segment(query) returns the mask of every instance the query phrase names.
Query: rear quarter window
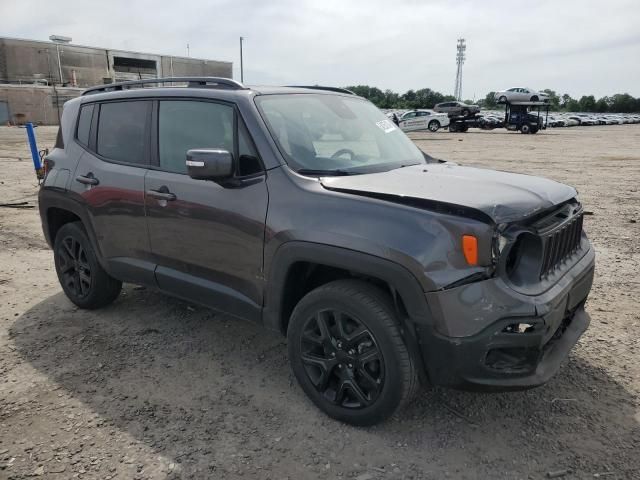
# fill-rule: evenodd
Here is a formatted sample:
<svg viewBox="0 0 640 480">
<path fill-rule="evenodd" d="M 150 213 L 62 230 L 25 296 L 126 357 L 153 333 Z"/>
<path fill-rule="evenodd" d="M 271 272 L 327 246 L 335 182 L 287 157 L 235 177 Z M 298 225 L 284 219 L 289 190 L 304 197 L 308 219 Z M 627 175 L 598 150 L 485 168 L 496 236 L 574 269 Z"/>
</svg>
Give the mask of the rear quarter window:
<svg viewBox="0 0 640 480">
<path fill-rule="evenodd" d="M 91 123 L 92 118 L 94 109 L 94 104 L 89 104 L 91 105 L 86 105 L 81 108 L 78 120 L 76 135 L 78 142 L 85 146 L 89 146 L 89 139 Z"/>
</svg>

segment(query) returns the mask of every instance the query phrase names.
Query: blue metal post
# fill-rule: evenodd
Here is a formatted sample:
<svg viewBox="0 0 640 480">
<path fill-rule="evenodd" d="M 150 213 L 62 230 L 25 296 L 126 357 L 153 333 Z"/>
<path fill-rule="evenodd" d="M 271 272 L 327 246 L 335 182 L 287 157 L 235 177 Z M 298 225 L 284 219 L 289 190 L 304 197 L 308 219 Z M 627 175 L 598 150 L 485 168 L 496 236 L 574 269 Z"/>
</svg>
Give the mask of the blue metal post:
<svg viewBox="0 0 640 480">
<path fill-rule="evenodd" d="M 39 153 L 37 147 L 34 130 L 33 124 L 29 121 L 26 125 L 27 134 L 31 152 L 34 168 L 37 174 L 40 174 L 42 170 Z"/>
</svg>

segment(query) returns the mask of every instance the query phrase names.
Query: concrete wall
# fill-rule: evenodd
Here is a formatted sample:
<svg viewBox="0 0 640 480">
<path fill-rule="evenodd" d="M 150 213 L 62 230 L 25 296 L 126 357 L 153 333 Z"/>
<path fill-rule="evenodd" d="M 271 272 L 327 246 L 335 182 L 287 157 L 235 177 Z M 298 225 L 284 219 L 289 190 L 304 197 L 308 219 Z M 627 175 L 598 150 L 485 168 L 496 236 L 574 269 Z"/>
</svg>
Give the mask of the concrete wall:
<svg viewBox="0 0 640 480">
<path fill-rule="evenodd" d="M 59 45 L 49 42 L 4 38 L 0 38 L 0 83 L 33 83 L 37 75 L 51 84 L 72 86 L 74 77 L 76 86 L 83 88 L 104 83 L 105 78 L 117 81 L 152 76 L 215 76 L 232 78 L 232 62 L 165 56 L 154 54 L 104 49 L 69 44 Z M 156 62 L 156 75 L 151 75 L 147 69 L 139 76 L 135 71 L 121 72 L 114 68 L 114 57 L 150 60 Z M 60 62 L 62 69 L 62 80 L 60 76 L 57 47 L 60 53 Z"/>
<path fill-rule="evenodd" d="M 42 42 L 6 39 L 0 39 L 0 83 L 34 83 L 34 73 L 47 80 L 49 84 L 71 84 L 74 70 L 79 88 L 103 83 L 103 78 L 111 76 L 108 66 L 108 60 L 107 51 L 93 48 L 70 45 L 59 45 L 62 69 L 63 82 L 60 81 L 56 45 L 48 42 Z"/>
<path fill-rule="evenodd" d="M 3 113 L 8 106 L 10 123 L 21 123 L 28 121 L 46 125 L 58 123 L 58 108 L 68 99 L 79 95 L 84 88 L 109 82 L 147 78 L 178 76 L 212 76 L 232 78 L 232 62 L 166 56 L 144 53 L 104 49 L 70 44 L 57 45 L 51 42 L 5 38 L 0 37 L 0 101 Z M 145 60 L 148 66 L 137 71 L 135 67 L 114 67 L 114 60 L 118 58 Z M 55 89 L 45 85 L 56 85 Z M 60 67 L 58 61 L 58 50 L 60 59 Z"/>
<path fill-rule="evenodd" d="M 58 113 L 61 115 L 64 102 L 81 94 L 84 89 L 72 88 L 39 86 L 27 85 L 0 85 L 0 101 L 8 106 L 10 124 L 20 124 L 31 122 L 42 125 L 58 125 Z"/>
</svg>

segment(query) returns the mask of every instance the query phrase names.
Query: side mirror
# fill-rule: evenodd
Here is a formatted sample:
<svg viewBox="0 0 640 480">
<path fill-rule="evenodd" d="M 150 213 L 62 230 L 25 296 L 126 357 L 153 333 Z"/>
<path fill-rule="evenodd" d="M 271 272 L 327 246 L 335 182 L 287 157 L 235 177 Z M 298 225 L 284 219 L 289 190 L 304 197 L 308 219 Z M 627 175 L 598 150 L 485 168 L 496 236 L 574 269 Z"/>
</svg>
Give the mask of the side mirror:
<svg viewBox="0 0 640 480">
<path fill-rule="evenodd" d="M 187 151 L 186 158 L 186 165 L 189 176 L 194 179 L 211 180 L 222 180 L 233 176 L 234 172 L 234 165 L 233 156 L 229 151 L 221 149 L 192 149 Z"/>
</svg>

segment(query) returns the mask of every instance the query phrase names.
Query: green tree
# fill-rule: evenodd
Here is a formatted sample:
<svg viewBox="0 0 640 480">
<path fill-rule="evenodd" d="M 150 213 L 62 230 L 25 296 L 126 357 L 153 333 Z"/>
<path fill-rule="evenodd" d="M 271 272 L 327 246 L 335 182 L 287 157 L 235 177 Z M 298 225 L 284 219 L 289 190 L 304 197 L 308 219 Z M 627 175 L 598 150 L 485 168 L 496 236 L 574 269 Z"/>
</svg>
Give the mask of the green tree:
<svg viewBox="0 0 640 480">
<path fill-rule="evenodd" d="M 545 89 L 541 91 L 545 93 L 549 96 L 549 102 L 552 110 L 558 110 L 560 107 L 560 98 L 554 90 L 549 89 Z"/>
<path fill-rule="evenodd" d="M 611 97 L 610 111 L 612 112 L 627 113 L 635 111 L 638 111 L 638 103 L 635 98 L 625 92 L 624 94 L 616 94 Z"/>
<path fill-rule="evenodd" d="M 594 96 L 592 95 L 588 95 L 590 96 L 582 96 L 580 100 L 579 101 L 579 107 L 581 111 L 586 112 L 595 112 L 596 110 L 596 101 Z"/>
<path fill-rule="evenodd" d="M 602 113 L 610 111 L 609 110 L 609 97 L 602 97 L 596 102 L 596 106 L 595 110 L 598 112 Z"/>
<path fill-rule="evenodd" d="M 572 99 L 570 95 L 566 93 L 562 95 L 560 101 L 560 107 L 564 109 L 567 109 L 569 103 Z"/>
<path fill-rule="evenodd" d="M 493 109 L 497 107 L 497 103 L 494 98 L 495 92 L 492 91 L 487 94 L 484 99 L 478 102 L 482 108 Z"/>
<path fill-rule="evenodd" d="M 580 104 L 577 100 L 570 98 L 566 103 L 564 109 L 570 112 L 576 112 L 580 111 Z"/>
</svg>

